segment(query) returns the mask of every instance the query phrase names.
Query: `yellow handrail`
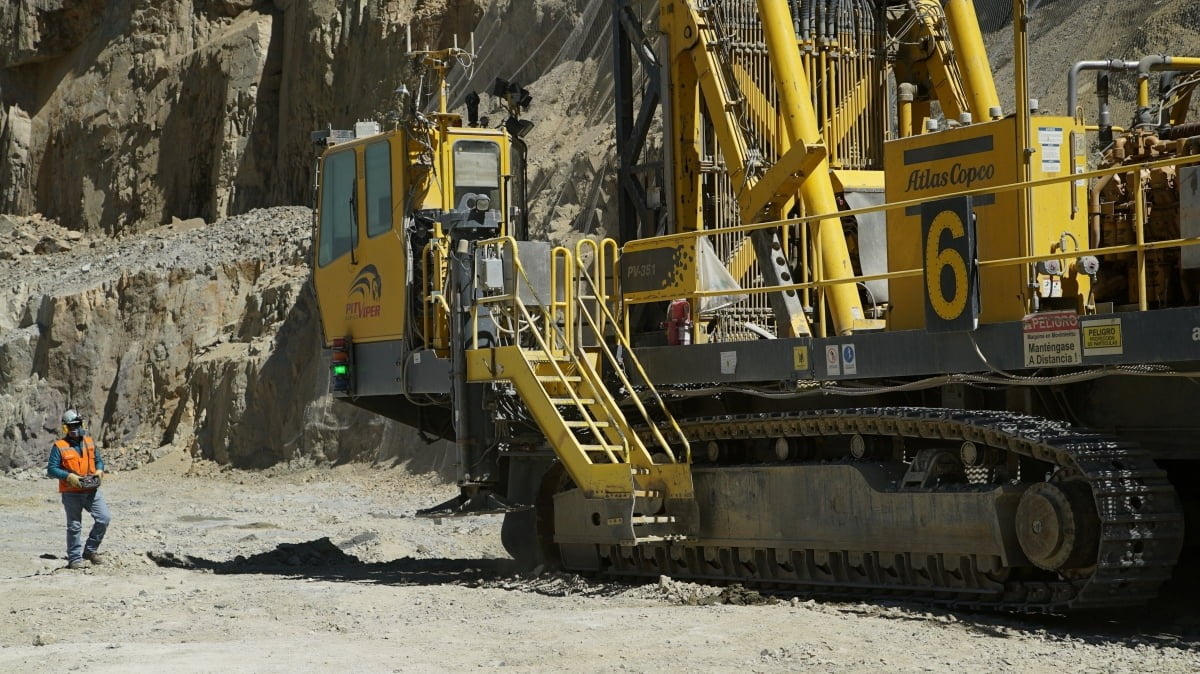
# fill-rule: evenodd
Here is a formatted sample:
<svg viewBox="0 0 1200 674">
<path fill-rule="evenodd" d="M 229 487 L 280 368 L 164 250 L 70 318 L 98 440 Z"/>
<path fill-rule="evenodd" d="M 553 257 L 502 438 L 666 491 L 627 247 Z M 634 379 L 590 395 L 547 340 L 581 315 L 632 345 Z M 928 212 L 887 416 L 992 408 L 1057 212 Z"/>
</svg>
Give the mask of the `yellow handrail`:
<svg viewBox="0 0 1200 674">
<path fill-rule="evenodd" d="M 876 212 L 910 208 L 926 203 L 956 197 L 991 195 L 1041 187 L 1066 182 L 1123 174 L 1132 174 L 1164 167 L 1189 165 L 1200 163 L 1200 154 L 1129 164 L 1080 173 L 919 198 L 839 211 L 839 217 L 849 217 Z M 1163 241 L 1144 242 L 1144 197 L 1140 188 L 1135 190 L 1134 225 L 1138 243 L 1097 248 L 1082 248 L 1071 252 L 1069 257 L 1098 256 L 1129 252 L 1136 252 L 1143 256 L 1149 250 L 1200 245 L 1200 237 L 1182 238 Z M 817 290 L 819 302 L 825 287 L 841 284 L 919 276 L 924 272 L 921 268 L 884 273 L 831 279 L 817 279 L 813 281 L 742 289 L 740 293 L 751 294 L 808 290 Z M 730 226 L 720 230 L 722 234 L 739 232 L 746 233 L 762 229 L 785 227 L 798 224 L 806 224 L 829 216 L 825 214 L 811 214 L 777 221 Z M 1055 253 L 978 261 L 980 268 L 1014 266 L 1045 260 L 1060 259 L 1069 256 L 1060 251 Z M 684 241 L 712 233 L 706 229 L 692 232 L 681 232 L 655 238 L 662 241 Z M 696 290 L 681 296 L 686 298 L 726 295 L 728 290 Z M 1145 310 L 1144 263 L 1139 263 L 1140 309 Z M 627 305 L 635 302 L 625 300 Z M 641 300 L 647 302 L 658 300 Z"/>
<path fill-rule="evenodd" d="M 545 333 L 535 328 L 531 332 L 540 350 L 559 379 L 565 381 L 568 375 L 563 371 L 556 357 L 556 350 L 549 344 L 556 339 L 565 346 L 565 351 L 575 357 L 569 340 L 571 335 L 569 322 L 564 326 L 567 330 L 561 330 L 553 318 L 546 321 Z M 524 320 L 527 325 L 536 326 L 536 322 L 521 299 L 519 291 L 514 287 L 512 292 L 477 298 L 472 310 L 473 333 L 472 348 L 478 350 L 478 327 L 479 311 L 489 305 L 512 302 L 511 315 Z M 549 303 L 545 303 L 539 298 L 519 258 L 516 240 L 509 235 L 479 242 L 480 247 L 494 246 L 501 249 L 510 248 L 515 282 L 524 282 L 539 304 L 550 307 L 558 300 L 552 297 Z M 589 430 L 599 439 L 604 452 L 613 463 L 628 462 L 630 454 L 628 437 L 622 428 L 616 428 L 625 459 L 620 459 L 609 449 L 606 437 L 589 414 L 583 414 L 584 420 Z M 558 270 L 554 260 L 562 259 L 564 273 L 575 268 L 570 249 L 557 247 L 551 251 L 552 273 L 552 285 L 557 278 Z M 611 418 L 620 418 L 619 410 L 610 408 L 605 396 L 597 395 L 594 404 L 600 405 Z M 572 387 L 566 386 L 566 391 L 573 403 L 581 410 L 586 406 Z M 565 301 L 569 303 L 575 300 L 569 283 L 562 283 Z M 572 315 L 568 305 L 566 316 Z M 589 369 L 580 367 L 582 373 Z M 552 307 L 550 313 L 555 314 Z"/>
<path fill-rule="evenodd" d="M 555 315 L 563 301 L 582 305 L 584 297 L 576 296 L 571 289 L 577 278 L 566 272 L 576 272 L 584 280 L 595 297 L 598 314 L 606 321 L 619 324 L 607 307 L 608 297 L 601 292 L 601 284 L 592 278 L 583 262 L 573 256 L 571 251 L 562 247 L 551 250 L 551 278 L 553 298 L 545 306 Z M 572 318 L 560 328 L 556 320 L 549 321 L 545 332 L 533 330 L 532 335 L 558 377 L 565 380 L 567 376 L 557 361 L 552 343 L 556 341 L 563 344 L 573 360 L 585 357 L 579 345 L 574 341 L 573 313 L 568 306 L 564 315 Z M 478 328 L 479 312 L 489 305 L 511 303 L 512 313 L 529 325 L 537 325 L 515 288 L 510 292 L 478 298 L 473 309 L 472 319 L 474 328 L 472 348 L 478 348 Z M 683 462 L 691 462 L 690 444 L 660 395 L 650 382 L 649 377 L 636 358 L 624 330 L 617 330 L 617 339 L 628 353 L 639 375 L 645 382 L 683 447 Z M 517 253 L 517 242 L 510 237 L 500 237 L 478 243 L 482 247 L 491 246 L 511 250 L 511 258 L 515 276 L 534 291 Z M 635 405 L 648 424 L 657 444 L 674 463 L 680 462 L 680 458 L 654 423 L 639 396 L 631 396 Z M 604 340 L 598 339 L 602 352 L 626 390 L 633 391 L 633 385 L 617 362 L 617 358 Z M 608 252 L 616 253 L 615 241 L 607 240 L 598 244 L 585 244 L 579 250 L 591 245 L 596 253 L 594 267 L 603 270 L 606 266 Z M 628 461 L 630 457 L 629 430 L 624 425 L 618 424 L 614 427 Z M 580 373 L 596 391 L 603 389 L 604 384 L 589 367 L 579 367 Z M 609 398 L 597 394 L 596 401 L 614 421 L 624 418 L 619 409 L 609 409 Z M 581 313 L 592 330 L 599 334 L 601 323 L 586 308 L 581 306 Z M 585 423 L 597 438 L 605 438 L 590 416 L 585 414 Z M 584 404 L 572 387 L 565 387 L 573 403 L 582 409 Z M 621 462 L 606 446 L 604 450 L 614 462 Z M 569 276 L 561 282 L 562 289 L 558 291 L 560 274 Z M 616 259 L 611 262 L 616 270 Z"/>
<path fill-rule="evenodd" d="M 613 323 L 614 327 L 627 336 L 627 331 L 619 330 L 619 324 L 615 323 L 616 307 L 620 304 L 619 283 L 620 276 L 619 259 L 619 248 L 616 241 L 610 238 L 606 238 L 602 240 L 600 253 L 602 261 L 607 259 L 610 266 L 609 277 L 612 281 L 613 289 L 608 288 L 608 279 L 601 278 L 601 282 L 606 304 L 609 309 L 605 318 Z M 604 270 L 604 265 L 600 264 L 597 269 Z"/>
<path fill-rule="evenodd" d="M 684 450 L 685 462 L 691 463 L 690 444 L 674 417 L 667 409 L 665 403 L 637 358 L 623 330 L 616 330 L 617 338 L 629 356 L 629 361 L 633 363 L 639 375 L 650 391 L 678 437 Z M 602 338 L 599 343 L 607 359 L 613 364 L 613 368 L 626 390 L 631 392 L 630 397 L 649 426 L 659 446 L 666 452 L 674 463 L 679 461 L 669 444 L 652 421 L 639 396 L 632 394 L 633 386 L 621 367 L 616 366 L 617 358 Z M 595 289 L 596 283 L 581 265 L 579 269 L 583 279 Z M 599 326 L 586 311 L 582 312 L 593 330 L 599 330 Z M 602 302 L 598 304 L 608 320 L 616 321 Z"/>
<path fill-rule="evenodd" d="M 611 239 L 605 239 L 598 242 L 594 239 L 584 238 L 576 242 L 575 253 L 576 265 L 581 269 L 585 269 L 585 254 L 591 252 L 591 259 L 590 268 L 595 271 L 598 278 L 591 296 L 579 296 L 578 301 L 580 311 L 588 312 L 587 301 L 593 301 L 598 304 L 610 301 L 610 296 L 607 288 L 605 262 L 606 256 L 604 246 L 610 243 L 615 257 L 616 249 L 616 243 Z M 608 324 L 603 313 L 597 307 L 592 315 L 599 327 L 596 338 L 601 341 Z"/>
<path fill-rule="evenodd" d="M 445 255 L 438 255 L 445 252 L 442 239 L 435 238 L 428 241 L 422 251 L 421 261 L 422 269 L 422 278 L 427 288 L 444 288 L 444 281 L 443 266 L 440 261 Z M 445 348 L 449 345 L 440 341 L 435 333 L 438 327 L 437 315 L 431 308 L 422 312 L 422 335 L 425 347 L 431 349 Z M 425 302 L 431 305 L 437 304 L 439 299 L 444 306 L 447 318 L 451 313 L 449 306 L 439 290 L 437 294 L 429 293 L 424 294 Z M 431 280 L 430 276 L 431 272 L 435 275 Z"/>
<path fill-rule="evenodd" d="M 605 436 L 589 414 L 582 414 L 583 418 L 589 430 L 600 440 L 599 444 L 612 463 L 624 463 L 611 450 Z M 567 376 L 563 371 L 555 358 L 547 342 L 537 330 L 532 332 L 541 350 L 547 357 L 556 374 L 560 379 L 565 381 Z M 571 386 L 566 386 L 565 389 L 574 404 L 581 410 L 586 406 Z M 626 463 L 630 454 L 628 437 L 617 428 L 621 441 Z M 533 320 L 523 302 L 517 296 L 515 306 L 527 321 Z M 602 396 L 597 395 L 594 399 L 596 403 L 602 406 L 606 404 Z M 607 410 L 612 419 L 612 410 Z M 580 368 L 582 372 L 588 368 Z M 585 456 L 590 463 L 590 457 Z"/>
<path fill-rule="evenodd" d="M 1142 186 L 1140 169 L 1132 173 L 1134 198 L 1134 231 L 1137 251 L 1136 253 L 1137 282 L 1139 310 L 1144 311 L 1148 308 L 1148 304 L 1145 273 L 1146 269 L 1146 262 L 1144 232 L 1145 226 L 1145 193 Z"/>
<path fill-rule="evenodd" d="M 551 270 L 549 315 L 546 336 L 551 336 L 550 328 L 557 320 L 559 311 L 561 311 L 564 328 L 561 338 L 560 348 L 565 351 L 570 351 L 574 342 L 573 307 L 574 288 L 569 273 L 572 268 L 571 250 L 558 245 L 551 250 L 550 261 Z M 521 267 L 521 276 L 528 284 L 528 279 Z M 559 278 L 560 274 L 566 275 L 566 278 Z M 562 296 L 559 300 L 560 287 Z"/>
</svg>

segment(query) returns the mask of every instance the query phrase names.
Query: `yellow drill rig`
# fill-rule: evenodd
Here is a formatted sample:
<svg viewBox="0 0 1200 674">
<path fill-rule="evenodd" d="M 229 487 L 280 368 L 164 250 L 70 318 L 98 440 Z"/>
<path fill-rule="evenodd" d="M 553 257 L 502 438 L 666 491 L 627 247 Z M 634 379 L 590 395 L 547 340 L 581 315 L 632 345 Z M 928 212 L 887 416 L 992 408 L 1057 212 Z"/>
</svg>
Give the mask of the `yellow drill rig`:
<svg viewBox="0 0 1200 674">
<path fill-rule="evenodd" d="M 1200 255 L 1200 125 L 1187 119 L 1200 58 L 1171 57 L 1079 62 L 1069 71 L 1068 115 L 1045 115 L 1027 104 L 1025 1 L 1014 2 L 1015 108 L 1001 106 L 972 0 L 660 0 L 654 40 L 633 0 L 612 0 L 619 179 L 617 237 L 567 247 L 525 240 L 522 223 L 525 89 L 499 80 L 493 90 L 511 114 L 496 130 L 448 112 L 444 92 L 437 114 L 420 115 L 403 94 L 393 131 L 321 132 L 314 274 L 335 397 L 457 442 L 461 496 L 421 513 L 432 517 L 503 512 L 505 545 L 519 559 L 619 577 L 656 576 L 739 582 L 801 594 L 886 596 L 977 608 L 1060 611 L 1142 604 L 1153 598 L 1180 559 L 1197 466 Z M 1084 70 L 1137 82 L 1137 111 L 1127 128 L 1113 126 L 1105 87 L 1095 125 L 1076 103 L 1077 78 Z M 454 49 L 417 55 L 441 77 L 471 53 Z M 656 119 L 664 130 L 663 156 L 649 156 L 646 138 Z"/>
</svg>

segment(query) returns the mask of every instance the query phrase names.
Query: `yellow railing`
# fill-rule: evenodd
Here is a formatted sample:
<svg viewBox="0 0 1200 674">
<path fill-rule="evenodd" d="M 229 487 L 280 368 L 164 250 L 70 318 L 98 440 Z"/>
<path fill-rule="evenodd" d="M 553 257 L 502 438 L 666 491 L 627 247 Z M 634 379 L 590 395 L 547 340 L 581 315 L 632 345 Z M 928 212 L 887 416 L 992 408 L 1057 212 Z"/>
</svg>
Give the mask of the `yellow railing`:
<svg viewBox="0 0 1200 674">
<path fill-rule="evenodd" d="M 602 448 L 611 463 L 620 463 L 627 462 L 630 455 L 630 440 L 624 429 L 617 425 L 613 425 L 620 439 L 623 456 L 619 458 L 610 448 L 606 437 L 591 414 L 581 415 L 587 428 L 599 441 L 598 445 Z M 568 377 L 553 354 L 550 344 L 540 332 L 535 330 L 532 334 L 542 353 L 546 357 L 560 381 L 566 382 Z M 563 386 L 577 409 L 583 409 L 586 405 L 572 386 Z M 515 307 L 526 321 L 532 322 L 532 318 L 523 302 L 516 296 Z M 602 383 L 592 381 L 591 368 L 579 367 L 580 376 L 587 376 L 590 384 L 602 386 Z M 619 410 L 606 410 L 611 419 L 619 414 Z M 596 403 L 601 404 L 601 396 L 595 396 Z"/>
<path fill-rule="evenodd" d="M 586 358 L 582 348 L 575 340 L 578 334 L 573 327 L 575 307 L 596 336 L 599 349 L 649 427 L 658 447 L 675 463 L 682 461 L 655 424 L 612 350 L 603 338 L 606 324 L 621 326 L 608 306 L 612 300 L 606 281 L 593 279 L 586 266 L 564 247 L 556 247 L 551 252 L 551 297 L 544 302 L 537 294 L 519 257 L 517 240 L 506 236 L 479 242 L 478 248 L 486 250 L 490 248 L 512 265 L 515 284 L 507 291 L 477 298 L 472 309 L 472 349 L 479 349 L 479 313 L 498 307 L 511 318 L 512 326 L 497 326 L 520 346 L 520 336 L 528 329 L 538 348 L 561 380 L 566 381 L 568 376 L 559 363 L 558 356 L 567 355 L 577 362 Z M 625 329 L 619 326 L 613 333 L 627 355 L 625 360 L 632 364 L 669 423 L 683 450 L 682 462 L 691 462 L 690 444 L 634 354 Z M 577 245 L 577 250 L 589 249 L 593 253 L 592 268 L 617 274 L 616 243 L 607 239 L 601 242 Z M 539 305 L 548 307 L 541 327 L 520 298 L 520 284 L 528 288 Z M 577 368 L 595 390 L 605 389 L 605 384 L 591 367 L 582 366 Z M 613 426 L 621 438 L 627 457 L 629 448 L 628 426 L 619 422 Z M 585 282 L 590 294 L 583 297 L 575 296 L 574 287 L 580 278 Z M 566 389 L 574 405 L 585 406 L 571 386 Z M 620 420 L 624 417 L 619 409 L 605 410 L 613 420 Z M 594 307 L 584 306 L 585 297 L 595 298 Z M 599 430 L 589 419 L 588 427 L 600 437 Z"/>
<path fill-rule="evenodd" d="M 667 409 L 665 402 L 653 384 L 639 361 L 635 356 L 627 335 L 627 330 L 614 330 L 617 341 L 628 355 L 628 361 L 633 364 L 639 376 L 658 405 L 661 412 L 668 421 L 684 452 L 683 462 L 691 463 L 690 444 L 674 417 Z M 670 449 L 670 445 L 651 419 L 639 396 L 633 392 L 634 387 L 605 340 L 599 339 L 599 345 L 625 390 L 630 392 L 630 397 L 644 419 L 648 420 L 650 430 L 657 444 L 670 458 L 672 462 L 681 462 L 675 453 Z M 617 321 L 604 302 L 599 302 L 598 305 L 605 320 L 617 325 Z M 580 311 L 582 315 L 597 334 L 602 334 L 600 324 L 586 311 Z M 582 279 L 594 289 L 597 284 L 581 265 L 579 271 Z M 603 268 L 602 263 L 598 268 Z"/>
<path fill-rule="evenodd" d="M 885 204 L 839 211 L 835 214 L 814 214 L 781 220 L 732 226 L 720 229 L 721 233 L 743 232 L 748 233 L 758 230 L 811 224 L 833 216 L 848 217 L 882 211 L 905 209 L 926 203 L 958 197 L 992 195 L 1031 189 L 1072 181 L 1087 180 L 1111 175 L 1130 174 L 1135 176 L 1135 184 L 1140 185 L 1140 172 L 1173 166 L 1182 166 L 1200 163 L 1200 154 L 1112 167 L 1085 172 L 893 202 Z M 1145 251 L 1200 245 L 1200 237 L 1146 242 L 1144 235 L 1146 220 L 1144 195 L 1140 187 L 1135 192 L 1134 232 L 1136 244 L 1081 249 L 1070 252 L 1070 257 L 1095 256 L 1134 252 L 1138 255 L 1139 308 L 1146 311 Z M 849 283 L 902 278 L 923 275 L 923 267 L 871 275 L 863 275 L 832 279 L 819 278 L 813 281 L 742 289 L 740 293 L 749 295 L 787 291 L 816 291 L 821 299 L 828 287 Z M 980 268 L 1014 266 L 1064 258 L 1064 251 L 1053 253 L 1028 255 L 979 261 Z M 656 237 L 662 241 L 684 241 L 713 233 L 707 230 L 697 230 Z M 727 295 L 729 290 L 697 290 L 680 297 L 686 298 Z"/>
<path fill-rule="evenodd" d="M 602 341 L 609 324 L 617 325 L 614 321 L 610 321 L 613 311 L 603 311 L 599 304 L 606 308 L 612 304 L 612 295 L 608 286 L 610 277 L 615 283 L 619 276 L 619 252 L 615 240 L 607 238 L 599 240 L 584 238 L 577 242 L 575 249 L 575 263 L 579 271 L 588 278 L 590 283 L 594 283 L 594 287 L 588 287 L 593 294 L 578 296 L 580 313 L 589 313 L 599 328 L 596 333 L 596 339 Z M 590 268 L 595 272 L 594 280 L 587 271 L 588 267 L 587 258 L 591 260 Z"/>
<path fill-rule="evenodd" d="M 569 323 L 560 329 L 553 306 L 561 301 L 553 284 L 559 277 L 556 262 L 560 260 L 567 264 L 562 269 L 571 270 L 570 251 L 559 246 L 551 251 L 552 296 L 547 302 L 538 296 L 518 256 L 517 242 L 513 237 L 506 236 L 478 242 L 478 247 L 485 250 L 492 249 L 504 260 L 503 251 L 509 251 L 507 260 L 511 263 L 515 282 L 509 292 L 478 297 L 472 308 L 472 330 L 471 349 L 479 349 L 479 316 L 481 311 L 490 311 L 495 305 L 511 319 L 512 325 L 506 328 L 497 324 L 502 331 L 511 335 L 515 345 L 520 346 L 521 335 L 527 330 L 536 343 L 541 354 L 549 364 L 560 381 L 568 381 L 569 376 L 560 365 L 559 356 L 570 353 L 568 338 L 570 328 Z M 520 297 L 519 287 L 522 282 L 533 295 L 537 303 L 550 309 L 539 326 Z M 629 456 L 629 439 L 621 428 L 617 428 L 624 457 L 619 457 L 609 449 L 607 441 L 599 443 L 611 463 L 624 463 Z M 590 415 L 582 415 L 588 428 L 597 439 L 606 437 Z M 565 391 L 574 405 L 582 410 L 586 405 L 572 386 L 564 386 Z M 563 294 L 568 300 L 573 296 L 568 283 L 563 283 Z M 566 349 L 551 346 L 556 342 L 566 345 Z M 582 373 L 586 368 L 578 368 Z"/>
<path fill-rule="evenodd" d="M 570 273 L 572 269 L 571 251 L 564 247 L 559 246 L 551 249 L 550 262 L 550 294 L 549 311 L 546 316 L 546 335 L 549 339 L 553 336 L 561 337 L 558 347 L 563 351 L 569 351 L 574 343 L 574 284 L 570 282 Z M 514 264 L 519 272 L 518 278 L 528 282 L 524 269 L 520 266 L 514 243 L 513 256 Z M 560 319 L 563 327 L 561 332 L 551 330 Z"/>
<path fill-rule="evenodd" d="M 445 287 L 445 270 L 443 262 L 446 258 L 446 249 L 441 239 L 433 238 L 425 246 L 421 254 L 422 279 L 426 286 L 427 293 L 423 293 L 427 305 L 422 309 L 422 340 L 426 349 L 446 349 L 449 345 L 449 336 L 438 334 L 442 329 L 437 317 L 443 315 L 448 318 L 452 312 L 442 291 Z M 440 314 L 434 309 L 439 305 L 445 314 Z"/>
</svg>

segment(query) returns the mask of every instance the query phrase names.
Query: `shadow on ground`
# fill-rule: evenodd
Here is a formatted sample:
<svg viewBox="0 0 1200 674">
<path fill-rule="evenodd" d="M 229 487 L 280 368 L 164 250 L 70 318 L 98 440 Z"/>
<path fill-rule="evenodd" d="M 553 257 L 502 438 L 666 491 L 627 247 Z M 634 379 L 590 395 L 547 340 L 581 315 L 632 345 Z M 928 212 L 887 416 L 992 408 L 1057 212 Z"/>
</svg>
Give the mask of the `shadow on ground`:
<svg viewBox="0 0 1200 674">
<path fill-rule="evenodd" d="M 518 573 L 515 561 L 504 559 L 450 559 L 430 558 L 418 559 L 407 557 L 382 563 L 365 563 L 355 556 L 344 552 L 327 537 L 300 543 L 284 543 L 271 550 L 247 557 L 239 555 L 230 560 L 220 561 L 169 552 L 148 552 L 147 556 L 161 567 L 206 571 L 218 574 L 269 574 L 338 581 L 364 581 L 404 585 L 455 584 L 474 583 Z"/>
<path fill-rule="evenodd" d="M 239 555 L 230 560 L 220 561 L 169 552 L 146 552 L 147 556 L 160 567 L 203 571 L 218 574 L 247 574 L 274 575 L 318 580 L 374 583 L 390 585 L 456 585 L 526 591 L 551 596 L 614 596 L 636 585 L 610 582 L 597 582 L 569 573 L 548 573 L 539 568 L 531 572 L 512 559 L 459 559 L 406 557 L 386 562 L 367 563 L 343 551 L 327 537 L 301 543 L 284 543 L 271 550 L 248 557 Z"/>
<path fill-rule="evenodd" d="M 159 566 L 224 574 L 263 574 L 331 581 L 364 582 L 391 585 L 454 585 L 522 591 L 550 596 L 614 596 L 640 586 L 635 582 L 587 578 L 567 573 L 529 572 L 510 559 L 403 558 L 385 562 L 367 563 L 337 547 L 328 537 L 300 543 L 283 543 L 274 549 L 248 557 L 240 555 L 224 562 L 168 552 L 146 554 Z M 1163 587 L 1162 598 L 1142 609 L 1064 616 L 967 613 L 902 601 L 861 602 L 843 598 L 816 605 L 822 611 L 918 622 L 956 622 L 979 634 L 997 638 L 1017 638 L 1028 634 L 1051 640 L 1078 640 L 1094 644 L 1119 644 L 1128 646 L 1169 647 L 1200 651 L 1200 617 L 1194 609 L 1200 583 L 1186 578 Z M 692 605 L 780 603 L 778 599 L 736 586 L 712 589 L 715 593 L 689 599 L 664 592 L 663 601 Z"/>
</svg>

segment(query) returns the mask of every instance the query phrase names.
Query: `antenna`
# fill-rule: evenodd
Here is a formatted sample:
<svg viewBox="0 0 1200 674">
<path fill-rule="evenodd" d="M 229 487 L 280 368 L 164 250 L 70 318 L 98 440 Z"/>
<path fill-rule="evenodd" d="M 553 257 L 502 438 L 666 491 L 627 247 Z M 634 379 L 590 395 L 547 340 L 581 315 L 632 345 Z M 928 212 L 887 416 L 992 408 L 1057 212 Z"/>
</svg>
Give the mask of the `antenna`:
<svg viewBox="0 0 1200 674">
<path fill-rule="evenodd" d="M 467 75 L 467 81 L 468 85 L 474 78 L 474 65 L 476 57 L 475 30 L 472 30 L 470 34 L 470 56 Z"/>
</svg>

